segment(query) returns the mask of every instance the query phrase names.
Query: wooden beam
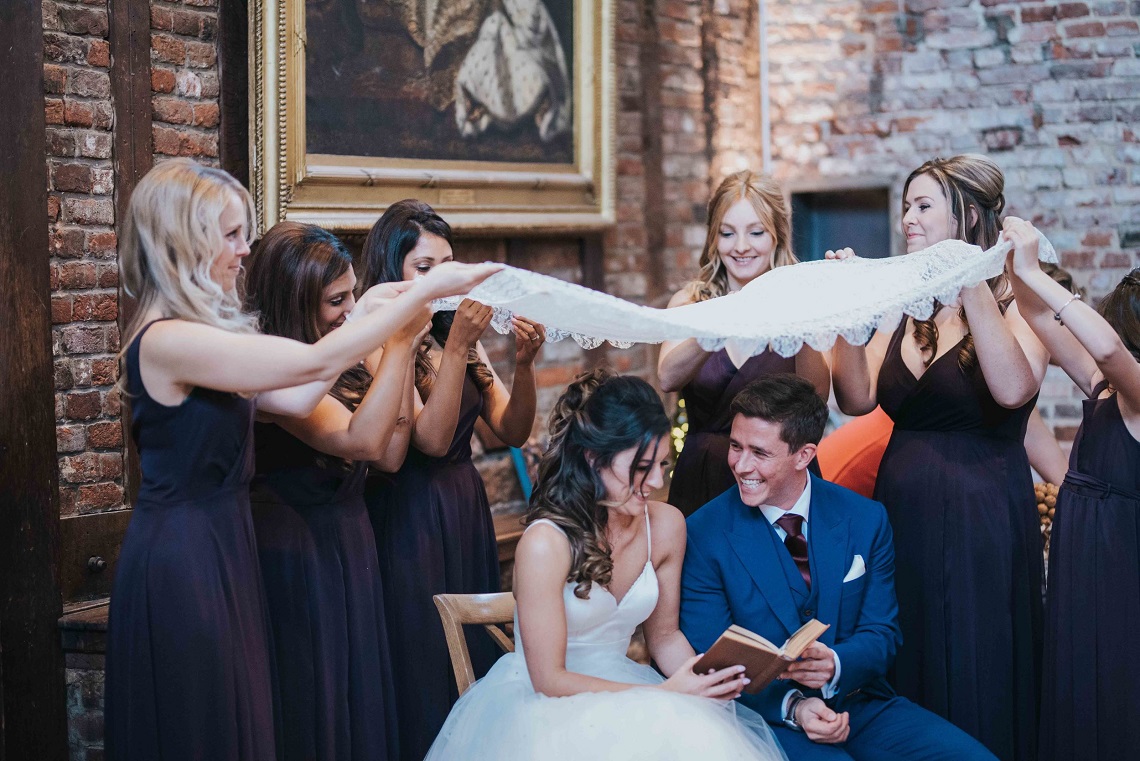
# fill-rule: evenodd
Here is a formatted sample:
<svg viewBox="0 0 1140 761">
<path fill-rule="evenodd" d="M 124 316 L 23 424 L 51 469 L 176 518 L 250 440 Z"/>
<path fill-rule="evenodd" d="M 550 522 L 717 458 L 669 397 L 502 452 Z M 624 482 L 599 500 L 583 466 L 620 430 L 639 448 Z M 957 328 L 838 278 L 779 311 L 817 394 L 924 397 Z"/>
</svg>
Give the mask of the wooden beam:
<svg viewBox="0 0 1140 761">
<path fill-rule="evenodd" d="M 648 289 L 645 302 L 654 306 L 664 306 L 668 299 L 668 267 L 665 259 L 667 220 L 665 184 L 663 138 L 664 130 L 662 114 L 660 32 L 657 24 L 658 12 L 656 0 L 641 0 L 641 36 L 639 42 L 639 67 L 641 82 L 642 163 L 644 187 L 643 218 L 646 231 L 646 241 Z"/>
<path fill-rule="evenodd" d="M 218 51 L 220 90 L 220 161 L 222 168 L 229 172 L 245 186 L 249 187 L 249 163 L 248 4 L 247 0 L 219 0 Z"/>
<path fill-rule="evenodd" d="M 130 197 L 137 184 L 153 165 L 152 96 L 150 57 L 150 4 L 131 0 L 110 0 L 109 37 L 112 64 L 110 72 L 114 119 L 113 142 L 115 229 L 120 241 Z M 141 477 L 138 457 L 131 442 L 129 409 L 124 404 L 121 415 L 125 445 L 124 491 L 128 504 L 133 503 Z M 120 333 L 124 341 L 126 328 L 134 314 L 136 304 L 120 288 L 118 318 Z"/>
<path fill-rule="evenodd" d="M 59 576 L 59 514 L 54 409 L 50 303 L 42 9 L 40 0 L 8 0 L 0 24 L 0 70 L 4 71 L 7 87 L 4 108 L 0 110 L 0 236 L 0 341 L 0 407 L 0 482 L 5 496 L 0 501 L 0 629 L 0 671 L 3 676 L 0 755 L 8 761 L 39 759 L 63 761 L 68 755 L 63 658 L 56 624 L 62 611 Z"/>
<path fill-rule="evenodd" d="M 604 250 L 603 235 L 599 233 L 585 233 L 579 240 L 579 255 L 583 286 L 602 292 L 606 292 L 604 261 Z M 598 347 L 585 352 L 585 368 L 590 369 L 603 365 L 606 361 L 608 345 L 604 343 Z"/>
</svg>

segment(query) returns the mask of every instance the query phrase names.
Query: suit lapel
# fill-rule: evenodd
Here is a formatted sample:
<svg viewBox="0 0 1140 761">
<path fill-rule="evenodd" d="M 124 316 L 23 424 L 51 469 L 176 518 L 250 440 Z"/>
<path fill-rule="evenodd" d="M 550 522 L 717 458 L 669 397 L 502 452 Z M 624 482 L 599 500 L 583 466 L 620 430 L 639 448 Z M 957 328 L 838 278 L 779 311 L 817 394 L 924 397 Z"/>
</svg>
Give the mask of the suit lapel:
<svg viewBox="0 0 1140 761">
<path fill-rule="evenodd" d="M 849 526 L 840 508 L 823 488 L 825 484 L 812 474 L 812 485 L 809 538 L 814 565 L 812 569 L 813 585 L 818 591 L 817 618 L 833 627 L 824 635 L 824 639 L 834 639 L 838 621 L 843 579 L 846 572 Z"/>
<path fill-rule="evenodd" d="M 773 553 L 772 529 L 759 509 L 746 506 L 739 500 L 739 496 L 734 492 L 736 512 L 732 529 L 725 533 L 730 545 L 770 607 L 789 635 L 799 629 L 799 619 L 792 595 L 778 557 Z"/>
</svg>

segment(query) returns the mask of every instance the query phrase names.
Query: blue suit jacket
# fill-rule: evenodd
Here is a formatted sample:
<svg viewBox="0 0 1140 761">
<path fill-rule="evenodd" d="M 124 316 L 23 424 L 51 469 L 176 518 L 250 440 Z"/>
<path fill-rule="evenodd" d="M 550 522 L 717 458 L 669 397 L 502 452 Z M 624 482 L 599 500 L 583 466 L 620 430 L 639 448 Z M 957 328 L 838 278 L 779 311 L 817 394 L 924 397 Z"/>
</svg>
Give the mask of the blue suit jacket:
<svg viewBox="0 0 1140 761">
<path fill-rule="evenodd" d="M 894 558 L 891 529 L 882 505 L 812 475 L 808 531 L 813 586 L 819 593 L 815 618 L 831 626 L 819 640 L 839 654 L 841 669 L 837 695 L 831 703 L 838 711 L 856 693 L 886 698 L 895 695 L 885 678 L 901 640 L 893 578 Z M 687 518 L 688 539 L 682 581 L 680 627 L 697 652 L 706 651 L 730 624 L 738 624 L 780 645 L 802 625 L 775 546 L 771 538 L 772 528 L 759 509 L 743 505 L 736 485 Z M 740 700 L 772 723 L 780 722 L 782 702 L 789 690 L 800 689 L 807 694 L 820 694 L 792 682 L 776 681 L 756 695 L 743 695 Z M 856 554 L 862 557 L 867 570 L 863 576 L 843 583 Z"/>
</svg>

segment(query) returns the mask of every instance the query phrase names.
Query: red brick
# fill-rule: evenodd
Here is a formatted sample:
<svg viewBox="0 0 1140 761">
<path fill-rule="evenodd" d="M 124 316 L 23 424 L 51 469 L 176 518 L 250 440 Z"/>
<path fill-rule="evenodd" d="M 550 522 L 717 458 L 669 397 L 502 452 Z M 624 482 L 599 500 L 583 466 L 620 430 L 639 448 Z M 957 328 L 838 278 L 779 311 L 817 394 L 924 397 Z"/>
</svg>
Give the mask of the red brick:
<svg viewBox="0 0 1140 761">
<path fill-rule="evenodd" d="M 67 71 L 63 67 L 51 64 L 44 64 L 44 81 L 45 93 L 50 94 L 61 94 L 65 91 L 67 79 Z"/>
<path fill-rule="evenodd" d="M 117 391 L 112 390 L 104 394 L 102 410 L 104 415 L 110 417 L 118 416 L 121 411 L 121 401 Z"/>
<path fill-rule="evenodd" d="M 1120 252 L 1106 252 L 1103 257 L 1100 263 L 1101 268 L 1108 269 L 1122 269 L 1135 267 L 1135 263 L 1132 255 Z"/>
<path fill-rule="evenodd" d="M 51 312 L 53 324 L 62 324 L 71 322 L 73 319 L 73 308 L 72 297 L 66 294 L 53 294 L 51 298 Z"/>
<path fill-rule="evenodd" d="M 114 449 L 123 445 L 122 423 L 116 421 L 93 423 L 87 427 L 86 434 L 87 443 L 91 448 L 100 449 Z"/>
<path fill-rule="evenodd" d="M 185 46 L 188 65 L 193 68 L 209 68 L 215 66 L 217 61 L 217 49 L 215 45 L 211 43 L 201 42 L 187 42 Z"/>
<path fill-rule="evenodd" d="M 45 120 L 47 124 L 63 124 L 64 118 L 64 105 L 62 100 L 57 98 L 47 98 L 45 101 Z"/>
<path fill-rule="evenodd" d="M 171 19 L 172 23 L 171 30 L 176 34 L 193 37 L 198 37 L 201 31 L 203 15 L 199 12 L 190 11 L 178 9 L 173 11 Z"/>
<path fill-rule="evenodd" d="M 89 35 L 97 37 L 106 37 L 108 32 L 108 19 L 106 10 L 97 8 L 90 8 L 64 5 L 60 4 L 58 9 L 61 28 L 68 33 L 80 35 Z"/>
<path fill-rule="evenodd" d="M 174 72 L 168 69 L 156 67 L 151 71 L 152 91 L 158 93 L 172 93 L 175 89 L 176 81 Z"/>
<path fill-rule="evenodd" d="M 102 410 L 102 399 L 98 390 L 87 390 L 85 391 L 74 391 L 63 394 L 64 402 L 64 413 L 67 419 L 74 420 L 90 420 L 99 416 Z"/>
<path fill-rule="evenodd" d="M 97 129 L 110 130 L 113 122 L 113 113 L 110 101 L 97 101 L 93 103 L 93 109 L 92 126 Z"/>
<path fill-rule="evenodd" d="M 86 131 L 77 133 L 77 145 L 78 155 L 88 158 L 111 159 L 112 144 L 111 134 L 103 132 Z"/>
<path fill-rule="evenodd" d="M 86 239 L 84 245 L 88 252 L 94 254 L 114 254 L 117 250 L 117 234 L 113 231 L 93 232 L 88 231 L 86 235 Z"/>
<path fill-rule="evenodd" d="M 1134 35 L 1140 32 L 1140 24 L 1134 20 L 1118 20 L 1106 22 L 1106 34 L 1110 37 Z"/>
<path fill-rule="evenodd" d="M 64 327 L 61 331 L 61 340 L 63 348 L 68 354 L 81 354 L 102 353 L 108 351 L 106 336 L 106 332 L 102 326 L 77 324 Z"/>
<path fill-rule="evenodd" d="M 60 283 L 59 269 L 57 265 L 52 262 L 49 266 L 49 288 L 54 291 L 59 289 Z"/>
<path fill-rule="evenodd" d="M 208 102 L 193 105 L 193 125 L 198 127 L 209 128 L 217 127 L 220 121 L 220 113 L 218 104 L 215 102 Z"/>
<path fill-rule="evenodd" d="M 105 482 L 80 486 L 76 491 L 75 499 L 77 508 L 81 511 L 104 510 L 124 505 L 124 494 L 123 487 L 119 484 L 111 482 Z"/>
<path fill-rule="evenodd" d="M 61 258 L 78 259 L 84 255 L 84 232 L 81 228 L 73 227 L 62 227 L 51 230 L 49 237 L 49 249 L 53 255 Z"/>
<path fill-rule="evenodd" d="M 97 385 L 101 386 L 112 385 L 118 381 L 118 361 L 114 358 L 95 358 L 90 361 L 91 381 L 93 385 Z"/>
<path fill-rule="evenodd" d="M 59 280 L 59 287 L 64 289 L 71 290 L 90 288 L 96 286 L 96 271 L 95 266 L 92 262 L 69 261 L 58 264 Z"/>
<path fill-rule="evenodd" d="M 74 385 L 74 380 L 71 371 L 71 359 L 56 359 L 53 363 L 53 373 L 54 387 L 57 391 L 71 389 Z"/>
<path fill-rule="evenodd" d="M 170 9 L 156 6 L 152 4 L 150 9 L 151 13 L 151 28 L 160 31 L 173 31 L 173 11 Z"/>
<path fill-rule="evenodd" d="M 1065 35 L 1070 38 L 1101 37 L 1105 35 L 1105 28 L 1104 24 L 1098 21 L 1090 21 L 1088 22 L 1080 22 L 1066 25 L 1064 28 Z"/>
<path fill-rule="evenodd" d="M 110 78 L 106 72 L 89 69 L 77 69 L 72 72 L 68 80 L 66 92 L 83 97 L 110 98 Z"/>
<path fill-rule="evenodd" d="M 1080 17 L 1089 15 L 1089 8 L 1087 4 L 1083 3 L 1061 3 L 1057 8 L 1057 18 L 1064 19 Z"/>
<path fill-rule="evenodd" d="M 100 471 L 100 462 L 96 453 L 85 452 L 79 455 L 61 457 L 59 461 L 60 482 L 71 484 L 89 483 L 103 480 Z"/>
<path fill-rule="evenodd" d="M 186 45 L 180 40 L 165 34 L 153 34 L 151 38 L 151 56 L 153 61 L 178 65 L 183 65 L 186 61 Z"/>
<path fill-rule="evenodd" d="M 87 58 L 88 45 L 84 39 L 69 34 L 50 32 L 44 32 L 44 60 L 59 63 L 84 63 Z"/>
<path fill-rule="evenodd" d="M 1021 10 L 1021 19 L 1022 23 L 1031 23 L 1055 20 L 1057 8 L 1052 6 L 1038 6 L 1036 7 L 1023 7 Z"/>
<path fill-rule="evenodd" d="M 74 320 L 79 321 L 111 321 L 117 319 L 117 296 L 112 293 L 81 293 L 74 296 Z"/>
<path fill-rule="evenodd" d="M 89 127 L 93 126 L 94 110 L 92 103 L 88 102 L 78 101 L 69 98 L 65 98 L 65 123 L 70 126 Z"/>
<path fill-rule="evenodd" d="M 1104 247 L 1112 244 L 1113 236 L 1112 231 L 1104 230 L 1089 230 L 1085 235 L 1081 242 L 1081 246 L 1096 247 Z"/>
<path fill-rule="evenodd" d="M 152 117 L 154 121 L 171 124 L 186 125 L 191 124 L 194 118 L 194 108 L 188 101 L 175 97 L 165 97 L 157 96 L 152 99 Z"/>
<path fill-rule="evenodd" d="M 110 68 L 110 60 L 109 43 L 103 40 L 92 40 L 89 44 L 86 61 L 89 65 L 104 68 Z"/>
<path fill-rule="evenodd" d="M 57 453 L 71 453 L 83 451 L 86 445 L 85 429 L 81 426 L 73 425 L 56 426 L 57 448 Z"/>
<path fill-rule="evenodd" d="M 48 128 L 46 131 L 46 142 L 48 155 L 61 157 L 72 157 L 77 155 L 77 145 L 74 131 L 63 129 Z"/>
<path fill-rule="evenodd" d="M 99 264 L 97 268 L 97 277 L 96 279 L 98 287 L 105 288 L 114 288 L 118 286 L 119 282 L 119 276 L 117 263 Z"/>
</svg>

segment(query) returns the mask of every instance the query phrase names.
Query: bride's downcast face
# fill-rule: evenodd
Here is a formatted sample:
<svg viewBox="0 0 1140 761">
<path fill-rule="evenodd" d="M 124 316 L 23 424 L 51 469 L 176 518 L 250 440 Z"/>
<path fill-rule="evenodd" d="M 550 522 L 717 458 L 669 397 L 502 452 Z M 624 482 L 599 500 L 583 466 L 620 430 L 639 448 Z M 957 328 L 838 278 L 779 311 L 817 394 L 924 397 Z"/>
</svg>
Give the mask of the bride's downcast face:
<svg viewBox="0 0 1140 761">
<path fill-rule="evenodd" d="M 668 437 L 663 435 L 646 449 L 639 460 L 635 461 L 638 447 L 632 447 L 615 454 L 610 466 L 601 470 L 600 474 L 605 490 L 605 500 L 612 506 L 608 509 L 640 514 L 654 491 L 663 488 L 665 472 L 669 464 L 670 451 Z"/>
<path fill-rule="evenodd" d="M 956 220 L 952 217 L 949 204 L 940 185 L 927 173 L 913 179 L 907 189 L 907 194 L 904 200 L 902 225 L 908 253 L 921 250 L 951 237 L 951 230 L 956 229 Z"/>
<path fill-rule="evenodd" d="M 325 335 L 343 324 L 347 315 L 351 312 L 355 305 L 355 301 L 353 293 L 357 279 L 350 266 L 344 274 L 325 287 L 322 293 L 318 322 L 321 335 Z"/>
<path fill-rule="evenodd" d="M 453 255 L 451 246 L 444 238 L 428 233 L 423 233 L 419 238 L 416 245 L 404 258 L 402 276 L 404 280 L 412 280 L 416 278 L 425 276 L 432 268 L 442 263 L 452 261 Z"/>
<path fill-rule="evenodd" d="M 772 256 L 776 242 L 771 232 L 765 229 L 751 202 L 741 198 L 726 211 L 718 231 L 717 251 L 727 271 L 730 289 L 735 291 L 770 269 L 772 265 Z"/>
</svg>

